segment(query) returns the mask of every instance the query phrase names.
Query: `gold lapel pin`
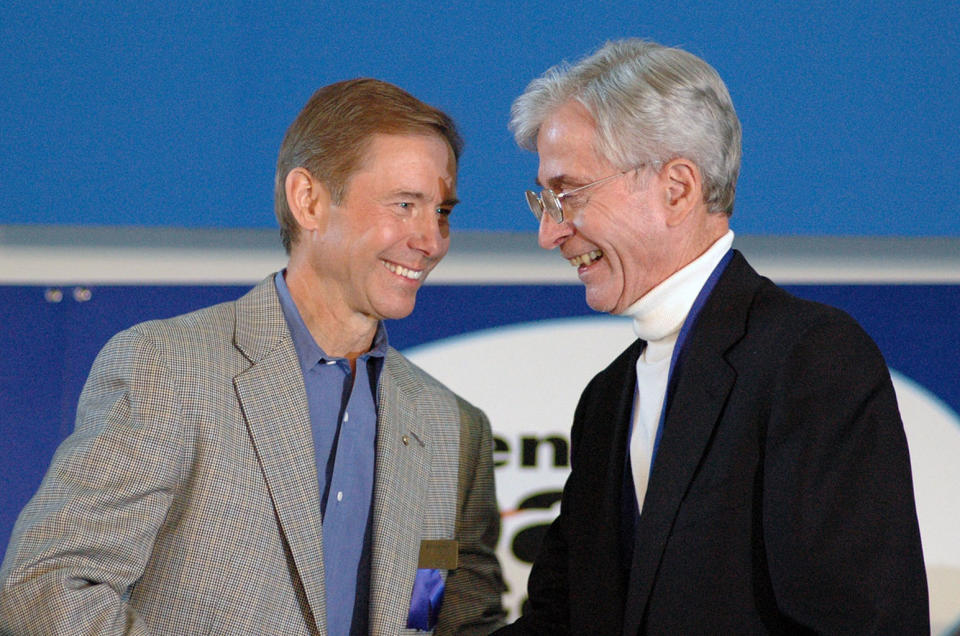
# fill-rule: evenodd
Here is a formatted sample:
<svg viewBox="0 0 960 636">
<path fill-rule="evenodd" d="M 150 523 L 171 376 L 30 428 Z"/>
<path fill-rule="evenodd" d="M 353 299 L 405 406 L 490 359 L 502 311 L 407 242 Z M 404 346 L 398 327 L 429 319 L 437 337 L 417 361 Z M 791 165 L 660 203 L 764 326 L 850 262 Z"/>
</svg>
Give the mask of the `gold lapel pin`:
<svg viewBox="0 0 960 636">
<path fill-rule="evenodd" d="M 410 442 L 410 435 L 414 438 L 421 447 L 425 447 L 425 443 L 413 431 L 409 431 L 409 435 L 402 435 L 401 439 L 404 445 L 408 446 Z"/>
<path fill-rule="evenodd" d="M 425 443 L 421 439 L 415 432 L 411 431 L 409 431 L 410 436 L 412 436 L 417 442 L 421 447 L 425 447 Z"/>
</svg>

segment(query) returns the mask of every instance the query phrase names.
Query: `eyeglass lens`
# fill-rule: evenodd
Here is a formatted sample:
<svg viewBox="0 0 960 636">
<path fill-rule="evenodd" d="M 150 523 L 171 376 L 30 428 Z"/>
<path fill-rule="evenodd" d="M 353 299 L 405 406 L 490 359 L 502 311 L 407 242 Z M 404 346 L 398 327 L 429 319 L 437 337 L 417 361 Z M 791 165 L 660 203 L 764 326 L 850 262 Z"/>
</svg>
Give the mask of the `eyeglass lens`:
<svg viewBox="0 0 960 636">
<path fill-rule="evenodd" d="M 543 212 L 543 204 L 539 196 L 534 191 L 527 190 L 525 193 L 526 198 L 529 208 L 536 218 L 538 222 L 541 220 Z"/>
<path fill-rule="evenodd" d="M 525 192 L 526 200 L 531 211 L 539 222 L 542 218 L 544 212 L 548 213 L 557 223 L 563 223 L 563 213 L 560 195 L 555 194 L 552 190 L 546 189 L 539 194 L 529 190 Z"/>
</svg>

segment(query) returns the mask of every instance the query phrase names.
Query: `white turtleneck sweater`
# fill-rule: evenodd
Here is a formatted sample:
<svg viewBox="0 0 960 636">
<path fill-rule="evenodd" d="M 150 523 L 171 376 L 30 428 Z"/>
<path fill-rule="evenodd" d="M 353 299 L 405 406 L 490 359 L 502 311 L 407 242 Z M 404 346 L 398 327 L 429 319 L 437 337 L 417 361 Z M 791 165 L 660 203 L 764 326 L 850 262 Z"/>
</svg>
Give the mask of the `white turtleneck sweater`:
<svg viewBox="0 0 960 636">
<path fill-rule="evenodd" d="M 643 507 L 656 435 L 666 394 L 670 363 L 680 330 L 698 295 L 713 271 L 733 244 L 734 232 L 728 231 L 703 254 L 662 282 L 621 313 L 633 318 L 635 335 L 648 342 L 636 363 L 637 379 L 633 409 L 632 431 L 630 444 L 631 464 L 639 511 Z"/>
</svg>

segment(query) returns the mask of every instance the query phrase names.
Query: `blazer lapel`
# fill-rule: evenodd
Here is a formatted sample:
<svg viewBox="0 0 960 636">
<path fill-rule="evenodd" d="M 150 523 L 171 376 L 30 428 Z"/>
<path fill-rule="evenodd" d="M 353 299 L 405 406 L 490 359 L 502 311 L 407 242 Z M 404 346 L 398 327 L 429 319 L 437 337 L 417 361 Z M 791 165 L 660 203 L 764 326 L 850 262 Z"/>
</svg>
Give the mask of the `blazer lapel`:
<svg viewBox="0 0 960 636">
<path fill-rule="evenodd" d="M 748 307 L 756 285 L 747 284 L 758 277 L 737 252 L 698 317 L 684 353 L 682 368 L 678 369 L 674 392 L 669 398 L 663 433 L 637 528 L 624 622 L 624 633 L 636 634 L 640 626 L 668 537 L 681 504 L 735 382 L 736 373 L 725 358 L 725 354 L 745 333 Z"/>
<path fill-rule="evenodd" d="M 322 631 L 325 623 L 325 597 L 319 493 L 308 406 L 299 363 L 279 303 L 271 275 L 237 303 L 236 345 L 253 364 L 234 379 L 235 387 L 283 534 L 290 548 L 294 563 L 315 620 Z"/>
<path fill-rule="evenodd" d="M 371 561 L 370 633 L 395 633 L 398 627 L 406 625 L 409 604 L 419 556 L 420 537 L 431 466 L 431 430 L 417 403 L 423 387 L 399 360 L 400 354 L 389 348 L 385 361 L 378 394 L 377 453 L 374 492 L 373 541 Z"/>
</svg>

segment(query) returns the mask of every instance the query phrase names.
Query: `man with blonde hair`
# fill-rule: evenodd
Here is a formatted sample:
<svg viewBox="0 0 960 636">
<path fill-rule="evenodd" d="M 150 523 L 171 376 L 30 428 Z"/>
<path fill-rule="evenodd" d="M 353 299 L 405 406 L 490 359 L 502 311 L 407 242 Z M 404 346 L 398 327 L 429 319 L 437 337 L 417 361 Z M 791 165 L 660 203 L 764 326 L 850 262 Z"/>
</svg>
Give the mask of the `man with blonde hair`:
<svg viewBox="0 0 960 636">
<path fill-rule="evenodd" d="M 741 128 L 727 89 L 713 67 L 687 52 L 636 39 L 612 42 L 571 67 L 556 67 L 532 82 L 513 105 L 511 126 L 520 145 L 539 153 L 538 192 L 526 192 L 527 202 L 538 221 L 540 246 L 558 250 L 576 269 L 592 309 L 632 317 L 638 340 L 589 383 L 576 409 L 572 432 L 572 471 L 564 489 L 558 518 L 550 527 L 529 578 L 529 609 L 505 634 L 781 634 L 786 633 L 929 634 L 927 590 L 906 441 L 889 372 L 875 344 L 850 317 L 836 309 L 794 298 L 755 272 L 735 249 L 729 225 L 740 163 Z"/>
<path fill-rule="evenodd" d="M 0 576 L 0 634 L 310 634 L 487 633 L 502 621 L 502 580 L 494 549 L 500 528 L 493 483 L 491 430 L 485 416 L 388 346 L 383 320 L 407 317 L 427 276 L 448 250 L 461 142 L 451 118 L 391 84 L 363 78 L 334 84 L 316 92 L 288 130 L 280 151 L 276 176 L 276 211 L 290 263 L 240 299 L 174 318 L 140 324 L 113 337 L 98 356 L 80 399 L 75 432 L 61 445 L 39 490 L 18 519 Z"/>
</svg>

